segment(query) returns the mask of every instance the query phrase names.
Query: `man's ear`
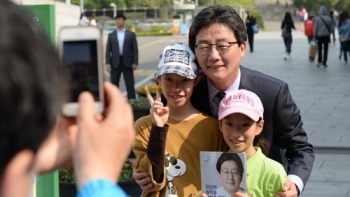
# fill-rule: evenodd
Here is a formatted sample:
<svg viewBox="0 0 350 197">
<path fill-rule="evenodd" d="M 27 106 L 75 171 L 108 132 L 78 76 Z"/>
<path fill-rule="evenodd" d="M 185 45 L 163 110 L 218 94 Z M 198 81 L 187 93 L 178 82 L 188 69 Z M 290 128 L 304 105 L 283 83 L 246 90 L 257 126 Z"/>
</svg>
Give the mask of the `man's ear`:
<svg viewBox="0 0 350 197">
<path fill-rule="evenodd" d="M 246 51 L 247 41 L 243 41 L 239 47 L 241 55 L 241 57 L 242 59 L 245 55 Z"/>
<path fill-rule="evenodd" d="M 2 177 L 1 176 L 0 191 L 0 196 L 27 196 L 30 194 L 33 184 L 34 179 L 34 175 L 32 171 L 32 167 L 34 162 L 34 153 L 30 150 L 23 150 L 18 153 L 12 159 L 6 167 Z"/>
</svg>

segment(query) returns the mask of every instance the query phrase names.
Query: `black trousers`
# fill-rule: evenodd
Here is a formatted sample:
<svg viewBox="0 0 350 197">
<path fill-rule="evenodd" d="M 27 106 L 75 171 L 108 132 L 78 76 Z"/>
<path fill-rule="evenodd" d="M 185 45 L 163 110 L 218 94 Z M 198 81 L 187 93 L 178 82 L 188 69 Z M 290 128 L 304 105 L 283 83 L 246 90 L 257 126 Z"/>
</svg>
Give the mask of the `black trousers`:
<svg viewBox="0 0 350 197">
<path fill-rule="evenodd" d="M 126 68 L 123 62 L 123 60 L 121 56 L 119 63 L 120 62 L 118 67 L 116 68 L 112 68 L 111 75 L 111 83 L 119 87 L 119 83 L 122 72 L 127 92 L 127 98 L 130 99 L 135 99 L 136 97 L 135 89 L 134 87 L 135 83 L 134 76 L 134 72 L 132 68 Z"/>
<path fill-rule="evenodd" d="M 250 46 L 250 52 L 253 52 L 254 48 L 254 33 L 252 32 L 248 32 L 250 33 L 247 33 L 249 48 Z"/>
<path fill-rule="evenodd" d="M 320 37 L 317 37 L 318 49 L 318 63 L 323 63 L 325 66 L 327 61 L 328 55 L 328 48 L 330 40 L 330 36 L 324 36 Z M 323 55 L 322 53 L 323 51 Z"/>
<path fill-rule="evenodd" d="M 285 37 L 283 38 L 286 50 L 286 51 L 289 55 L 291 52 L 291 48 L 293 39 L 292 36 L 288 36 L 290 37 Z"/>
</svg>

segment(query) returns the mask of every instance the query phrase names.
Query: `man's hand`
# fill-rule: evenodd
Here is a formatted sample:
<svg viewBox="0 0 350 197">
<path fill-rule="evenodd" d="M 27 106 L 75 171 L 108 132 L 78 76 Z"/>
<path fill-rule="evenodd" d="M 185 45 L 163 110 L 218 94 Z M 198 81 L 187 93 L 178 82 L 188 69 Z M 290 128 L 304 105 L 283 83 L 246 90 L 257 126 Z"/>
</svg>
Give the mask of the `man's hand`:
<svg viewBox="0 0 350 197">
<path fill-rule="evenodd" d="M 298 192 L 297 187 L 292 181 L 287 179 L 287 181 L 285 183 L 283 187 L 283 191 L 278 192 L 276 195 L 276 197 L 296 197 L 298 196 Z"/>
<path fill-rule="evenodd" d="M 137 65 L 136 64 L 132 64 L 132 70 L 136 70 L 137 69 Z"/>
<path fill-rule="evenodd" d="M 68 164 L 72 161 L 72 150 L 74 146 L 76 135 L 76 133 L 70 132 L 70 128 L 76 127 L 75 118 L 69 118 L 62 115 L 58 115 L 55 126 L 48 137 L 43 143 L 40 147 L 37 154 L 36 153 L 35 160 L 34 171 L 38 174 L 49 172 L 57 169 L 62 168 Z"/>
<path fill-rule="evenodd" d="M 137 167 L 137 160 L 135 160 L 133 164 L 133 175 L 132 175 L 135 180 L 136 183 L 140 186 L 143 191 L 148 192 L 153 190 L 151 189 L 155 189 L 154 188 L 153 184 L 152 184 L 150 176 L 146 173 L 142 172 L 137 172 L 136 165 Z"/>
<path fill-rule="evenodd" d="M 109 72 L 111 72 L 111 65 L 107 64 L 106 65 L 106 70 Z"/>
</svg>

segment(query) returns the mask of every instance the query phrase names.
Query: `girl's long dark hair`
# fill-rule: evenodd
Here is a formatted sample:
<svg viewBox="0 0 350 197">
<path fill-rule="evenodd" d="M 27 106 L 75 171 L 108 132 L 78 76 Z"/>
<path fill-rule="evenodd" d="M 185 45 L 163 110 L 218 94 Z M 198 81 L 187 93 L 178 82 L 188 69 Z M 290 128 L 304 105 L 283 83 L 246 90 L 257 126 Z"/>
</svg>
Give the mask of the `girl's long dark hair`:
<svg viewBox="0 0 350 197">
<path fill-rule="evenodd" d="M 290 12 L 286 12 L 284 18 L 284 20 L 282 21 L 287 22 L 293 22 L 292 17 Z"/>
<path fill-rule="evenodd" d="M 253 145 L 259 147 L 262 151 L 264 155 L 268 156 L 270 148 L 270 144 L 268 140 L 263 136 L 262 131 L 259 135 L 255 136 L 253 143 Z M 258 123 L 263 119 L 261 118 L 256 122 Z"/>
</svg>

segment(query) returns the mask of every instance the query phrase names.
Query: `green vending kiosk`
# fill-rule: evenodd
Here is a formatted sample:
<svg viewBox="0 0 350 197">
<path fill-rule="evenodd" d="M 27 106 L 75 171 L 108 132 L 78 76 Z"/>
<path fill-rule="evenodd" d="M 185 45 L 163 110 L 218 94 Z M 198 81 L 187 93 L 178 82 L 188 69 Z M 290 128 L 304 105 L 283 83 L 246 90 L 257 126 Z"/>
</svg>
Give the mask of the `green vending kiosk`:
<svg viewBox="0 0 350 197">
<path fill-rule="evenodd" d="M 33 13 L 34 17 L 33 20 L 38 22 L 42 27 L 47 34 L 54 44 L 56 41 L 55 12 L 55 6 L 51 4 L 43 5 L 25 5 L 26 8 Z"/>
<path fill-rule="evenodd" d="M 47 4 L 43 5 L 23 5 L 34 15 L 33 20 L 37 22 L 41 25 L 43 29 L 47 34 L 53 43 L 56 44 L 56 38 L 55 15 L 55 6 L 51 4 Z M 59 192 L 58 171 L 38 176 L 36 180 L 36 190 L 35 188 L 36 197 L 59 197 Z"/>
</svg>

